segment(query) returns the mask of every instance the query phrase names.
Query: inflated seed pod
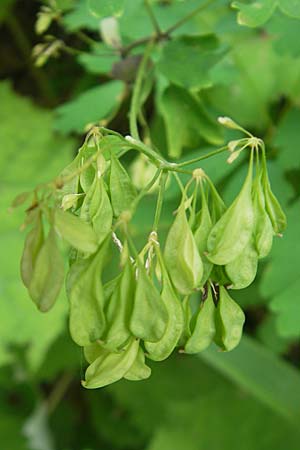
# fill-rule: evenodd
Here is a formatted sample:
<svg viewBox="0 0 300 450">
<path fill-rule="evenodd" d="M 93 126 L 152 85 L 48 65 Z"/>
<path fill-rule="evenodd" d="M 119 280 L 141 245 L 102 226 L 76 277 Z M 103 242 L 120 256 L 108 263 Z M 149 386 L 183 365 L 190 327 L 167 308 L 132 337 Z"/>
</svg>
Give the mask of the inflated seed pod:
<svg viewBox="0 0 300 450">
<path fill-rule="evenodd" d="M 166 242 L 164 256 L 165 263 L 171 279 L 178 292 L 184 295 L 188 295 L 195 289 L 200 286 L 203 273 L 203 265 L 196 243 L 195 239 L 188 223 L 185 211 L 184 202 L 179 207 L 177 215 L 169 231 Z"/>
<path fill-rule="evenodd" d="M 107 238 L 95 254 L 88 258 L 79 260 L 72 265 L 67 278 L 67 292 L 70 304 L 70 315 L 69 324 L 71 336 L 76 343 L 81 346 L 86 346 L 101 338 L 105 330 L 106 324 L 104 313 L 104 296 L 101 278 L 103 266 L 107 253 L 109 240 Z"/>
<path fill-rule="evenodd" d="M 287 224 L 286 217 L 277 199 L 273 193 L 271 187 L 267 172 L 265 172 L 262 178 L 262 184 L 265 201 L 265 208 L 268 214 L 272 224 L 273 228 L 275 234 L 281 235 L 286 228 Z"/>
<path fill-rule="evenodd" d="M 108 350 L 103 348 L 99 350 L 98 356 L 88 367 L 85 374 L 85 380 L 81 383 L 85 388 L 92 389 L 102 387 L 113 383 L 123 378 L 135 362 L 139 349 L 139 339 L 131 338 L 126 347 L 121 352 L 111 352 Z"/>
<path fill-rule="evenodd" d="M 125 373 L 124 378 L 131 381 L 137 381 L 146 379 L 150 377 L 151 373 L 151 368 L 145 364 L 145 355 L 143 350 L 140 346 L 135 360 L 129 370 Z"/>
<path fill-rule="evenodd" d="M 207 243 L 208 237 L 213 226 L 211 215 L 208 206 L 206 196 L 202 188 L 202 201 L 201 210 L 199 215 L 196 219 L 195 230 L 194 235 L 196 243 L 203 265 L 203 273 L 201 281 L 201 285 L 204 285 L 208 278 L 212 269 L 213 265 L 207 258 L 205 254 L 207 250 Z"/>
<path fill-rule="evenodd" d="M 133 335 L 146 341 L 153 342 L 159 341 L 162 337 L 166 330 L 169 318 L 167 310 L 165 305 L 161 298 L 159 293 L 152 280 L 146 271 L 142 263 L 137 259 L 137 272 L 136 287 L 133 308 L 129 326 Z"/>
<path fill-rule="evenodd" d="M 232 283 L 231 286 L 232 289 L 242 289 L 248 287 L 254 280 L 256 276 L 258 263 L 258 254 L 254 242 L 254 238 L 251 239 L 243 250 L 237 258 L 226 265 L 225 268 L 227 274 Z"/>
<path fill-rule="evenodd" d="M 272 247 L 273 239 L 274 232 L 271 220 L 265 208 L 265 200 L 263 191 L 261 183 L 261 177 L 258 175 L 257 180 L 254 184 L 253 189 L 253 203 L 255 216 L 254 237 L 255 248 L 256 248 L 258 254 L 258 258 L 263 258 L 267 256 L 270 252 Z"/>
<path fill-rule="evenodd" d="M 167 358 L 174 350 L 182 334 L 184 323 L 184 317 L 182 305 L 172 285 L 165 267 L 161 258 L 161 269 L 163 286 L 161 294 L 161 299 L 165 306 L 168 314 L 168 321 L 165 332 L 162 337 L 158 342 L 153 343 L 145 341 L 145 348 L 149 358 L 156 361 L 161 361 Z"/>
<path fill-rule="evenodd" d="M 198 311 L 197 310 L 194 326 L 192 329 L 191 334 L 185 345 L 185 352 L 193 354 L 194 353 L 198 353 L 204 350 L 212 343 L 215 333 L 215 316 L 216 308 L 213 299 L 211 289 L 208 285 L 208 289 L 207 298 L 203 301 L 202 301 Z"/>
<path fill-rule="evenodd" d="M 132 335 L 129 329 L 129 324 L 134 301 L 135 285 L 134 271 L 130 260 L 128 260 L 124 267 L 121 275 L 118 279 L 118 281 L 109 299 L 106 303 L 104 311 L 106 319 L 106 329 L 102 337 L 103 345 L 110 350 L 117 350 L 123 348 Z"/>
<path fill-rule="evenodd" d="M 87 254 L 91 254 L 95 252 L 98 247 L 98 243 L 97 236 L 94 231 L 92 227 L 77 216 L 60 208 L 55 210 L 55 217 L 54 219 L 55 229 L 58 234 L 73 247 L 82 252 Z"/>
<path fill-rule="evenodd" d="M 235 348 L 239 344 L 242 334 L 245 316 L 241 308 L 230 296 L 226 288 L 220 285 L 219 292 L 219 298 L 216 310 L 216 332 L 214 340 L 219 347 L 225 351 L 229 351 Z"/>
<path fill-rule="evenodd" d="M 61 290 L 64 278 L 64 260 L 58 248 L 56 234 L 52 225 L 50 230 L 37 255 L 33 265 L 32 274 L 28 290 L 31 297 L 41 311 L 46 312 L 53 306 Z"/>
<path fill-rule="evenodd" d="M 251 152 L 251 155 L 247 177 L 239 194 L 231 205 L 214 226 L 209 234 L 207 247 L 209 252 L 207 256 L 210 261 L 218 265 L 225 265 L 232 261 L 240 254 L 247 244 L 252 236 L 254 224 L 254 214 L 251 194 L 252 190 L 253 157 Z"/>
<path fill-rule="evenodd" d="M 120 162 L 112 152 L 111 157 L 111 164 L 109 185 L 112 207 L 113 207 L 114 215 L 117 217 L 124 211 L 130 210 L 133 201 L 136 196 L 136 190 L 127 172 Z"/>
<path fill-rule="evenodd" d="M 102 242 L 111 230 L 113 214 L 110 200 L 106 191 L 105 184 L 102 176 L 99 177 L 97 173 L 93 182 L 84 199 L 81 209 L 80 217 L 85 221 L 91 225 L 97 237 L 98 245 Z"/>
<path fill-rule="evenodd" d="M 42 247 L 44 242 L 44 234 L 41 211 L 36 211 L 35 218 L 33 228 L 29 231 L 26 237 L 20 265 L 22 281 L 27 288 L 29 287 L 32 278 L 33 272 L 38 254 Z"/>
</svg>

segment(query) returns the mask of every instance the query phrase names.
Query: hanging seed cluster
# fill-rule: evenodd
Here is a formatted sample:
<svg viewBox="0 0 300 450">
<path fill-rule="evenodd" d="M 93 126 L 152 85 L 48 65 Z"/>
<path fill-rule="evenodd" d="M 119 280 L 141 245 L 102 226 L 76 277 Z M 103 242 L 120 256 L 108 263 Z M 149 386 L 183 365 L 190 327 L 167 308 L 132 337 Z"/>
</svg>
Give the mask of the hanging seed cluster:
<svg viewBox="0 0 300 450">
<path fill-rule="evenodd" d="M 31 198 L 25 224 L 30 227 L 25 243 L 21 264 L 22 279 L 32 299 L 41 311 L 48 311 L 56 301 L 64 281 L 64 263 L 62 241 L 70 245 L 69 267 L 66 279 L 66 289 L 70 307 L 70 332 L 73 339 L 83 349 L 88 365 L 83 383 L 86 388 L 96 388 L 107 385 L 121 379 L 140 380 L 149 378 L 151 371 L 146 362 L 146 358 L 156 361 L 164 361 L 175 349 L 190 354 L 201 352 L 214 342 L 224 351 L 229 351 L 236 347 L 240 340 L 245 319 L 243 311 L 230 295 L 233 290 L 247 288 L 256 276 L 258 261 L 270 252 L 274 235 L 280 235 L 286 227 L 286 218 L 270 186 L 267 169 L 265 151 L 262 141 L 252 137 L 229 142 L 230 163 L 245 149 L 250 150 L 248 172 L 240 191 L 231 205 L 226 207 L 210 178 L 200 169 L 196 169 L 182 191 L 182 196 L 163 247 L 159 238 L 159 226 L 152 231 L 143 249 L 138 251 L 135 247 L 130 230 L 132 216 L 136 206 L 147 190 L 137 191 L 119 158 L 124 152 L 123 144 L 114 136 L 106 136 L 94 141 L 87 140 L 74 160 L 54 182 L 39 187 L 31 194 L 21 194 L 15 201 L 15 206 Z M 112 251 L 119 252 L 118 274 L 108 281 L 103 274 Z M 190 299 L 197 294 L 197 305 L 192 307 Z M 165 176 L 163 169 L 156 178 Z M 159 199 L 163 201 L 161 189 Z"/>
</svg>

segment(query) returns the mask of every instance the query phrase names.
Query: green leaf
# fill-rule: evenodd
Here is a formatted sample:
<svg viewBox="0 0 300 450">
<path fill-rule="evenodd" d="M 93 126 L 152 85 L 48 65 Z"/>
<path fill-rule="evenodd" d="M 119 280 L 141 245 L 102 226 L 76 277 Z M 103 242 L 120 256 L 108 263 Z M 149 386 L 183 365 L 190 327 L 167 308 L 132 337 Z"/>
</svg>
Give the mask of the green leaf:
<svg viewBox="0 0 300 450">
<path fill-rule="evenodd" d="M 232 7 L 239 10 L 238 15 L 238 22 L 240 25 L 244 25 L 252 27 L 257 27 L 262 25 L 269 20 L 271 16 L 275 10 L 277 4 L 277 0 L 256 0 L 249 4 L 245 4 L 240 2 L 233 2 Z"/>
<path fill-rule="evenodd" d="M 250 337 L 244 336 L 241 341 L 239 346 L 232 352 L 226 353 L 219 353 L 215 349 L 211 348 L 200 354 L 199 357 L 213 367 L 223 374 L 233 382 L 286 419 L 297 424 L 299 419 L 300 403 L 300 379 L 298 370 L 291 365 L 279 358 L 260 344 Z M 283 383 L 282 380 L 289 380 L 288 383 Z"/>
<path fill-rule="evenodd" d="M 62 19 L 62 22 L 67 31 L 72 32 L 84 28 L 95 31 L 99 31 L 99 19 L 93 15 L 89 9 L 87 0 L 76 0 L 76 1 L 71 10 L 64 15 Z"/>
<path fill-rule="evenodd" d="M 158 69 L 167 77 L 170 82 L 187 89 L 197 90 L 210 87 L 213 84 L 209 74 L 212 67 L 221 59 L 224 54 L 224 50 L 220 50 L 219 46 L 219 42 L 217 38 L 214 34 L 208 34 L 199 36 L 185 36 L 170 40 L 163 49 L 161 57 L 158 63 Z"/>
<path fill-rule="evenodd" d="M 299 20 L 300 16 L 300 1 L 298 0 L 279 0 L 279 6 L 283 13 L 291 17 L 298 18 Z"/>
<path fill-rule="evenodd" d="M 56 110 L 57 114 L 55 125 L 55 129 L 65 134 L 73 131 L 81 134 L 84 131 L 85 127 L 99 121 L 108 120 L 114 115 L 117 110 L 122 99 L 123 83 L 119 81 L 111 81 L 104 84 L 92 88 L 82 93 L 72 101 L 65 103 Z"/>
<path fill-rule="evenodd" d="M 122 14 L 124 6 L 125 0 L 88 0 L 88 5 L 90 10 L 95 16 L 100 18 L 110 16 L 119 16 Z"/>
<path fill-rule="evenodd" d="M 176 158 L 180 156 L 184 148 L 189 147 L 195 147 L 199 146 L 203 139 L 208 142 L 215 145 L 221 144 L 223 140 L 220 128 L 217 123 L 211 118 L 197 98 L 184 89 L 176 86 L 170 86 L 163 92 L 159 106 L 165 123 L 167 136 L 168 152 L 171 157 Z"/>
</svg>

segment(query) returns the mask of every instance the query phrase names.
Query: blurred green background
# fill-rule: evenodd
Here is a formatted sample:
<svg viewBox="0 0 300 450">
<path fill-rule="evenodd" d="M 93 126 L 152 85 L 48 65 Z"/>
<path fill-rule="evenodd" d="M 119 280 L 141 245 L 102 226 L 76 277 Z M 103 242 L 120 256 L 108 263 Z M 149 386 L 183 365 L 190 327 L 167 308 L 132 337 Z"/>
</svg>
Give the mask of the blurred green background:
<svg viewBox="0 0 300 450">
<path fill-rule="evenodd" d="M 0 267 L 0 449 L 8 450 L 299 450 L 300 434 L 300 242 L 299 238 L 300 152 L 300 6 L 298 1 L 292 2 L 264 2 L 263 17 L 255 14 L 250 2 L 244 2 L 250 9 L 241 8 L 239 20 L 253 27 L 237 23 L 237 13 L 226 0 L 216 0 L 175 30 L 171 40 L 162 42 L 153 56 L 153 66 L 149 73 L 149 85 L 145 94 L 144 114 L 150 127 L 143 127 L 143 134 L 167 154 L 187 159 L 234 136 L 221 130 L 216 121 L 217 115 L 229 115 L 267 142 L 272 187 L 287 212 L 289 226 L 283 238 L 277 239 L 270 257 L 262 262 L 257 279 L 250 288 L 234 294 L 246 313 L 246 334 L 239 347 L 230 354 L 222 354 L 213 348 L 194 358 L 176 354 L 167 361 L 154 365 L 152 378 L 142 382 L 123 381 L 99 390 L 87 391 L 80 386 L 85 364 L 81 350 L 71 342 L 67 326 L 67 302 L 63 294 L 53 310 L 45 315 L 39 313 L 29 299 L 19 277 L 19 263 L 24 236 L 19 230 L 24 214 L 22 210 L 9 211 L 9 206 L 16 195 L 56 176 L 72 159 L 83 138 L 86 125 L 99 121 L 123 133 L 128 133 L 128 109 L 136 67 L 144 48 L 138 45 L 122 60 L 102 26 L 102 41 L 99 31 L 100 18 L 90 13 L 87 0 L 65 0 L 42 2 L 31 0 L 1 0 L 0 5 L 0 140 L 0 186 Z M 142 0 L 126 1 L 119 23 L 123 48 L 150 34 L 154 30 Z M 228 202 L 238 191 L 246 170 L 244 160 L 228 167 L 225 156 L 221 155 L 202 164 Z M 205 1 L 151 1 L 160 29 L 165 30 Z M 137 217 L 136 238 L 143 237 L 148 230 L 147 218 L 156 199 L 152 194 Z M 166 218 L 176 206 L 178 199 L 171 186 L 167 192 Z M 107 8 L 112 14 L 123 2 L 90 1 L 90 6 Z M 40 58 L 37 68 L 31 55 L 33 47 Z M 266 4 L 273 4 L 272 11 L 265 11 Z"/>
</svg>

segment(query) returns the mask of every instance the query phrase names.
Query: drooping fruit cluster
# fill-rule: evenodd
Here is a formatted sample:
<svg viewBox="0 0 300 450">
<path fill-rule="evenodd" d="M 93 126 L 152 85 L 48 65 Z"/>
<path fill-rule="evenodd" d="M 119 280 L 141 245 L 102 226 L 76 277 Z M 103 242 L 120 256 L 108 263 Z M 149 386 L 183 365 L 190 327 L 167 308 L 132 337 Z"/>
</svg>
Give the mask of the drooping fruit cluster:
<svg viewBox="0 0 300 450">
<path fill-rule="evenodd" d="M 256 276 L 258 260 L 270 252 L 274 234 L 281 234 L 286 225 L 285 216 L 271 189 L 267 171 L 265 151 L 262 141 L 252 137 L 230 142 L 228 148 L 231 152 L 230 163 L 245 149 L 250 150 L 248 173 L 239 193 L 227 209 L 209 177 L 200 168 L 193 171 L 191 178 L 183 189 L 181 199 L 163 248 L 159 239 L 159 220 L 167 172 L 176 172 L 176 164 L 167 163 L 157 154 L 157 171 L 148 185 L 138 193 L 119 158 L 130 148 L 145 150 L 145 144 L 115 136 L 103 136 L 94 132 L 89 136 L 75 159 L 54 182 L 36 188 L 27 212 L 26 225 L 32 226 L 26 238 L 21 264 L 22 278 L 33 300 L 41 311 L 48 311 L 53 305 L 60 292 L 64 278 L 64 260 L 60 250 L 60 240 L 67 242 L 71 248 L 66 284 L 70 307 L 70 330 L 72 338 L 83 350 L 89 365 L 82 385 L 88 388 L 101 387 L 121 379 L 140 380 L 150 376 L 151 371 L 145 362 L 145 356 L 157 362 L 166 359 L 176 348 L 185 353 L 197 353 L 207 348 L 213 341 L 224 351 L 232 350 L 240 342 L 245 314 L 229 294 L 229 289 L 242 289 L 250 285 Z M 138 252 L 133 241 L 130 225 L 137 205 L 158 179 L 160 183 L 154 226 L 143 249 Z M 118 249 L 117 275 L 110 280 L 104 270 L 114 247 Z M 19 204 L 27 199 L 28 195 L 21 195 L 14 203 Z M 192 305 L 190 299 L 197 292 L 197 305 Z"/>
</svg>

